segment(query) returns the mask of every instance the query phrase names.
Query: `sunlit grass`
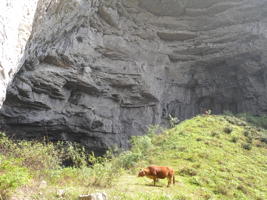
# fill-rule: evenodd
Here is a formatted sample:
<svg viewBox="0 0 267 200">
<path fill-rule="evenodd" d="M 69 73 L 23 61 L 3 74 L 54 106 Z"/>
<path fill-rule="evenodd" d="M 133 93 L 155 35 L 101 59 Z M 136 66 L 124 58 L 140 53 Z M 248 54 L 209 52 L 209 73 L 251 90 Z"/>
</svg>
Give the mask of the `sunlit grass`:
<svg viewBox="0 0 267 200">
<path fill-rule="evenodd" d="M 149 194 L 151 198 L 162 199 L 255 199 L 267 199 L 267 151 L 265 143 L 260 145 L 259 137 L 266 133 L 260 132 L 256 128 L 248 126 L 245 122 L 233 117 L 215 116 L 198 116 L 190 120 L 184 122 L 172 129 L 160 135 L 152 137 L 154 148 L 150 151 L 147 164 L 165 165 L 173 167 L 176 171 L 176 176 L 177 184 L 168 189 L 166 186 L 167 180 L 161 180 L 157 185 L 160 187 L 152 187 L 150 179 L 141 179 L 134 176 L 125 175 L 120 180 L 120 186 L 116 189 L 112 190 L 124 192 L 123 199 L 146 199 L 146 195 Z M 244 135 L 244 131 L 249 131 L 252 138 L 248 142 L 248 137 Z M 243 148 L 242 144 L 250 144 L 252 149 L 248 150 Z M 231 132 L 224 130 L 230 128 Z M 233 137 L 237 138 L 237 141 L 232 139 Z"/>
<path fill-rule="evenodd" d="M 150 130 L 149 136 L 144 136 L 133 138 L 133 147 L 131 150 L 115 156 L 109 155 L 108 158 L 95 162 L 93 166 L 85 166 L 69 168 L 53 168 L 46 170 L 42 178 L 48 183 L 48 187 L 41 189 L 36 187 L 35 191 L 30 196 L 34 199 L 58 199 L 57 190 L 61 189 L 65 190 L 65 195 L 59 198 L 68 200 L 77 199 L 78 194 L 85 194 L 102 191 L 106 192 L 110 200 L 204 200 L 208 199 L 219 200 L 223 199 L 246 200 L 263 200 L 267 199 L 267 145 L 265 141 L 267 134 L 265 129 L 252 126 L 241 119 L 231 116 L 202 115 L 183 122 L 171 129 L 165 131 L 161 134 L 152 134 Z M 160 180 L 154 188 L 151 179 L 143 178 L 138 178 L 137 174 L 140 169 L 150 164 L 170 166 L 176 171 L 176 184 L 168 188 L 167 185 L 167 180 Z M 42 198 L 37 195 L 42 192 Z"/>
</svg>

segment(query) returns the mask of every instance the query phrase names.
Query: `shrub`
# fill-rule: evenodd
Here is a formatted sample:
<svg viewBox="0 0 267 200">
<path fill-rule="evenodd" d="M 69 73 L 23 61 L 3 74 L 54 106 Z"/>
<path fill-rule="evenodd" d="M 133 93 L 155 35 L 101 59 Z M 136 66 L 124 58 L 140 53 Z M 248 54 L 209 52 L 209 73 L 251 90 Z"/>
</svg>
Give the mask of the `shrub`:
<svg viewBox="0 0 267 200">
<path fill-rule="evenodd" d="M 169 123 L 171 128 L 173 128 L 178 124 L 180 120 L 176 117 L 173 117 L 170 113 L 169 118 Z"/>
<path fill-rule="evenodd" d="M 179 194 L 179 195 L 174 196 L 174 199 L 177 200 L 187 200 L 190 198 L 187 198 L 187 196 Z"/>
<path fill-rule="evenodd" d="M 259 139 L 261 140 L 260 141 L 263 143 L 267 144 L 267 137 L 263 137 Z"/>
<path fill-rule="evenodd" d="M 248 192 L 248 191 L 246 187 L 242 185 L 238 185 L 240 186 L 237 186 L 237 189 L 241 191 L 245 194 L 249 193 Z"/>
<path fill-rule="evenodd" d="M 243 113 L 238 115 L 236 115 L 240 118 L 256 126 L 261 127 L 266 129 L 267 127 L 267 117 L 266 115 L 258 116 L 253 115 L 248 113 Z"/>
<path fill-rule="evenodd" d="M 3 134 L 1 134 L 0 141 L 0 150 L 1 154 L 6 156 L 7 157 L 16 157 L 21 158 L 22 165 L 26 167 L 34 170 L 49 169 L 53 169 L 58 168 L 61 162 L 58 152 L 55 147 L 52 143 L 48 143 L 42 142 L 44 143 L 33 141 L 14 141 L 9 139 Z"/>
<path fill-rule="evenodd" d="M 238 137 L 234 136 L 231 138 L 231 142 L 236 143 L 237 143 L 238 139 Z"/>
<path fill-rule="evenodd" d="M 85 166 L 88 164 L 88 160 L 85 148 L 79 144 L 78 143 L 64 142 L 58 142 L 56 146 L 57 149 L 59 153 L 59 157 L 60 157 L 64 166 L 69 166 L 76 167 L 80 168 Z"/>
<path fill-rule="evenodd" d="M 224 185 L 218 185 L 214 191 L 215 195 L 216 194 L 228 195 L 230 191 L 229 192 L 229 188 L 228 188 Z"/>
<path fill-rule="evenodd" d="M 220 135 L 218 134 L 220 133 L 213 131 L 211 134 L 212 137 L 216 137 Z"/>
<path fill-rule="evenodd" d="M 223 131 L 225 132 L 223 133 L 230 134 L 232 134 L 230 133 L 234 130 L 233 129 L 232 127 L 225 127 Z"/>
<path fill-rule="evenodd" d="M 247 150 L 251 150 L 252 148 L 251 144 L 242 144 L 242 148 Z"/>
<path fill-rule="evenodd" d="M 27 169 L 23 167 L 20 167 L 21 163 L 21 161 L 17 159 L 6 159 L 5 157 L 1 156 L 0 157 L 0 175 L 1 173 L 0 180 L 0 199 L 4 199 L 8 197 L 10 193 L 18 187 L 22 186 L 26 184 L 27 184 L 30 179 L 30 176 Z"/>
<path fill-rule="evenodd" d="M 247 137 L 250 135 L 250 132 L 246 130 L 243 132 L 243 134 L 246 138 Z"/>
<path fill-rule="evenodd" d="M 142 154 L 140 153 L 135 153 L 131 151 L 128 151 L 121 153 L 117 159 L 117 166 L 125 169 L 129 169 L 135 166 L 137 162 L 141 160 L 142 158 Z"/>
<path fill-rule="evenodd" d="M 179 171 L 180 176 L 181 175 L 194 176 L 198 175 L 197 174 L 197 171 L 196 170 L 192 168 L 185 167 Z"/>
<path fill-rule="evenodd" d="M 141 156 L 145 156 L 145 154 L 147 154 L 153 147 L 152 141 L 150 137 L 146 135 L 144 136 L 133 136 L 131 140 L 131 142 L 132 146 L 131 151 L 135 153 L 139 153 L 143 155 Z"/>
<path fill-rule="evenodd" d="M 247 137 L 246 140 L 247 143 L 252 144 L 253 140 L 253 138 L 251 137 Z"/>
<path fill-rule="evenodd" d="M 234 116 L 234 115 L 231 111 L 227 110 L 224 110 L 223 113 L 223 115 L 230 116 Z"/>
<path fill-rule="evenodd" d="M 44 143 L 32 141 L 21 141 L 14 144 L 18 147 L 17 148 L 12 150 L 12 156 L 21 158 L 22 160 L 23 165 L 28 168 L 35 170 L 50 169 L 54 169 L 59 168 L 61 161 L 61 160 L 55 147 L 52 143 Z"/>
</svg>

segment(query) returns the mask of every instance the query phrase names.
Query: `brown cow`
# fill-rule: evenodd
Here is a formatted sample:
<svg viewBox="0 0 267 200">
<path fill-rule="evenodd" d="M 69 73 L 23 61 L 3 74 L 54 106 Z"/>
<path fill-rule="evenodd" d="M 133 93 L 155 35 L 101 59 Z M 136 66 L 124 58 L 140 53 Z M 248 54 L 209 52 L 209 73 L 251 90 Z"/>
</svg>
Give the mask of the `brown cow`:
<svg viewBox="0 0 267 200">
<path fill-rule="evenodd" d="M 172 168 L 163 166 L 150 166 L 148 167 L 143 169 L 139 172 L 138 177 L 143 177 L 145 176 L 151 179 L 153 179 L 154 183 L 154 187 L 155 185 L 157 180 L 159 179 L 163 179 L 167 177 L 168 179 L 168 183 L 167 187 L 169 187 L 171 183 L 175 184 L 175 180 L 174 171 Z"/>
</svg>

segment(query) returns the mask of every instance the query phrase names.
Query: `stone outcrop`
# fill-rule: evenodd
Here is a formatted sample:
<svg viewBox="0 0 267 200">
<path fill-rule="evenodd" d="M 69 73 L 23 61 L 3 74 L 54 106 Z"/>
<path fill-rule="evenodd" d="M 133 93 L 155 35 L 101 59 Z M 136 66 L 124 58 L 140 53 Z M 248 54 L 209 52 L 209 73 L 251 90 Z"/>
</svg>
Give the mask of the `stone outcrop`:
<svg viewBox="0 0 267 200">
<path fill-rule="evenodd" d="M 39 4 L 31 38 L 27 45 L 24 64 L 8 89 L 6 100 L 1 111 L 0 124 L 6 132 L 24 138 L 38 138 L 47 137 L 53 140 L 70 140 L 79 142 L 91 149 L 101 153 L 110 146 L 127 147 L 129 138 L 133 135 L 143 134 L 150 124 L 167 124 L 169 114 L 182 119 L 190 117 L 209 109 L 214 113 L 221 113 L 227 110 L 234 112 L 250 112 L 258 114 L 267 112 L 267 95 L 266 91 L 267 69 L 267 0 L 160 0 L 83 0 L 55 1 L 41 0 Z"/>
<path fill-rule="evenodd" d="M 21 61 L 25 46 L 31 32 L 32 24 L 37 3 L 37 0 L 11 1 L 13 0 L 1 0 L 0 3 L 0 66 L 0 108 L 5 98 L 6 88 L 13 75 L 23 62 Z"/>
</svg>

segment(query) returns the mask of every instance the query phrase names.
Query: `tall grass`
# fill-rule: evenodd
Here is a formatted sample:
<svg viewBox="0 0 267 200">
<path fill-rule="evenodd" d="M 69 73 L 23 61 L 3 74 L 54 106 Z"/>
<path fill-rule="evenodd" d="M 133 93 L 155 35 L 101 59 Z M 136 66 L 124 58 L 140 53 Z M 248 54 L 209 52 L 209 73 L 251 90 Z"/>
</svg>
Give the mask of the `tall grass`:
<svg viewBox="0 0 267 200">
<path fill-rule="evenodd" d="M 154 127 L 150 130 L 150 136 L 137 136 L 132 138 L 131 143 L 132 149 L 118 154 L 111 151 L 107 152 L 106 156 L 97 157 L 92 153 L 86 152 L 85 148 L 76 143 L 64 142 L 53 143 L 45 141 L 19 141 L 11 140 L 2 133 L 0 133 L 0 172 L 1 176 L 0 181 L 0 199 L 7 199 L 11 192 L 20 187 L 28 184 L 31 182 L 40 182 L 44 180 L 50 185 L 61 186 L 77 186 L 77 184 L 82 187 L 110 187 L 124 171 L 133 168 L 142 160 L 146 159 L 149 151 L 153 148 L 152 140 L 151 138 Z M 5 170 L 9 167 L 9 171 Z"/>
<path fill-rule="evenodd" d="M 39 199 L 38 194 L 42 193 L 45 199 L 53 200 L 59 198 L 56 193 L 56 188 L 64 188 L 66 194 L 60 199 L 77 199 L 78 194 L 104 189 L 109 195 L 110 199 L 143 199 L 164 200 L 195 199 L 265 199 L 266 178 L 267 173 L 266 166 L 266 144 L 264 138 L 266 130 L 255 126 L 251 126 L 251 123 L 230 115 L 226 116 L 202 115 L 183 122 L 169 130 L 165 130 L 163 134 L 155 134 L 162 130 L 157 126 L 151 127 L 146 136 L 136 136 L 131 139 L 131 148 L 127 151 L 108 151 L 105 156 L 97 157 L 92 153 L 87 152 L 83 147 L 78 144 L 66 142 L 52 143 L 45 141 L 41 142 L 33 141 L 15 141 L 7 138 L 4 134 L 0 134 L 0 199 L 8 199 L 11 193 L 19 190 L 23 187 L 31 187 L 33 199 Z M 177 184 L 167 189 L 164 181 L 156 184 L 160 187 L 151 187 L 145 179 L 138 179 L 136 175 L 137 169 L 152 164 L 171 166 L 176 170 Z M 47 188 L 40 188 L 39 184 L 44 181 L 47 183 Z"/>
</svg>

